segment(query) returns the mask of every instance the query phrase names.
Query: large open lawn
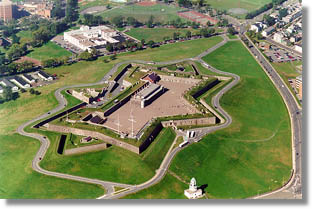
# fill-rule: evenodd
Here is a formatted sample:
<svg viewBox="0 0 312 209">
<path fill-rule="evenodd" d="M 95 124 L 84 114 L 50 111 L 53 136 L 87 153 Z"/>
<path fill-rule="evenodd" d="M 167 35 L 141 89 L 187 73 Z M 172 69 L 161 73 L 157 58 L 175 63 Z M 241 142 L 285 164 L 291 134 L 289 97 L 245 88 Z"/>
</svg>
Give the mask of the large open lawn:
<svg viewBox="0 0 312 209">
<path fill-rule="evenodd" d="M 277 188 L 287 181 L 290 176 L 292 166 L 291 159 L 291 140 L 290 123 L 286 108 L 279 94 L 263 71 L 241 42 L 236 41 L 227 43 L 203 59 L 213 66 L 221 70 L 234 73 L 240 75 L 241 79 L 240 83 L 223 96 L 220 102 L 222 106 L 233 117 L 233 123 L 226 129 L 217 131 L 206 136 L 203 140 L 198 143 L 193 144 L 182 151 L 174 158 L 169 170 L 180 176 L 184 181 L 189 182 L 192 177 L 195 177 L 199 185 L 208 184 L 206 190 L 208 198 L 244 198 L 266 192 Z M 148 198 L 158 198 L 159 194 L 154 189 L 150 189 Z M 183 188 L 173 191 L 161 198 L 169 198 L 175 195 L 171 193 L 176 191 L 178 195 L 183 193 Z M 147 196 L 147 192 L 143 191 L 135 194 L 135 198 L 143 198 Z M 164 184 L 165 178 L 159 185 Z M 125 198 L 131 198 L 131 196 Z"/>
<path fill-rule="evenodd" d="M 184 190 L 188 188 L 188 185 L 178 180 L 173 176 L 170 174 L 166 174 L 164 178 L 161 181 L 161 182 L 148 188 L 147 188 L 136 193 L 131 194 L 124 197 L 122 198 L 125 199 L 187 199 L 184 195 Z"/>
<path fill-rule="evenodd" d="M 241 76 L 241 82 L 221 98 L 221 104 L 224 108 L 233 118 L 233 123 L 227 128 L 208 135 L 199 143 L 191 146 L 180 152 L 174 160 L 170 169 L 176 173 L 180 174 L 183 179 L 190 179 L 193 175 L 201 182 L 209 184 L 207 190 L 211 198 L 245 198 L 249 196 L 255 195 L 259 192 L 265 192 L 280 187 L 290 176 L 292 166 L 291 161 L 291 138 L 290 123 L 286 108 L 279 94 L 258 64 L 240 42 L 230 42 L 204 58 L 204 60 L 213 66 L 221 70 L 234 73 Z"/>
<path fill-rule="evenodd" d="M 36 48 L 33 48 L 33 51 L 28 54 L 27 53 L 27 57 L 30 57 L 38 60 L 41 61 L 52 58 L 57 58 L 66 56 L 70 56 L 72 55 L 70 52 L 54 43 L 50 41 L 49 42 L 40 47 Z"/>
<path fill-rule="evenodd" d="M 228 10 L 232 8 L 240 8 L 244 9 L 248 11 L 252 11 L 257 9 L 266 4 L 271 2 L 271 0 L 216 0 L 205 0 L 205 2 L 209 4 L 214 8 L 224 10 Z"/>
<path fill-rule="evenodd" d="M 54 91 L 62 86 L 94 82 L 99 80 L 117 63 L 126 60 L 133 59 L 137 59 L 161 61 L 191 57 L 200 53 L 218 43 L 222 40 L 219 36 L 208 39 L 203 39 L 168 45 L 159 48 L 146 50 L 132 53 L 126 53 L 118 55 L 116 60 L 104 64 L 103 58 L 90 62 L 80 62 L 69 66 L 47 69 L 47 72 L 58 76 L 58 80 L 54 83 L 47 86 L 35 88 L 42 93 L 37 96 L 33 95 L 28 92 L 20 94 L 20 98 L 14 101 L 7 102 L 0 105 L 0 135 L 1 153 L 10 153 L 10 155 L 6 154 L 0 155 L 0 162 L 6 162 L 1 164 L 1 175 L 6 177 L 0 180 L 0 184 L 4 191 L 1 191 L 1 197 L 19 198 L 20 197 L 10 182 L 22 177 L 27 180 L 19 183 L 18 187 L 22 192 L 22 188 L 28 188 L 37 186 L 43 189 L 47 184 L 49 189 L 41 193 L 43 194 L 38 194 L 39 190 L 29 190 L 27 194 L 20 194 L 29 197 L 55 198 L 57 194 L 65 194 L 58 197 L 67 197 L 86 198 L 85 191 L 93 188 L 95 193 L 90 193 L 89 198 L 94 198 L 100 195 L 103 191 L 97 192 L 93 185 L 80 183 L 64 180 L 57 182 L 54 178 L 41 175 L 31 170 L 30 165 L 34 155 L 39 146 L 36 140 L 17 135 L 16 130 L 19 125 L 42 114 L 53 108 L 58 104 L 54 96 Z M 64 184 L 70 187 L 74 190 L 78 185 L 79 189 L 74 192 L 62 193 L 63 188 L 59 186 Z M 107 152 L 117 153 L 121 150 L 116 147 L 112 147 L 102 153 L 102 155 L 107 155 Z M 90 153 L 91 157 L 95 159 L 102 156 L 97 153 Z M 115 158 L 115 169 L 122 169 L 118 166 L 120 161 Z M 148 168 L 149 175 L 155 174 L 153 169 Z M 52 144 L 57 139 L 53 135 L 50 139 Z M 78 100 L 70 100 L 70 104 L 76 104 Z M 123 152 L 125 156 L 131 156 L 135 154 Z M 13 162 L 22 160 L 25 163 L 15 163 Z M 16 150 L 20 151 L 18 155 L 14 154 Z M 123 157 L 126 163 L 128 158 Z"/>
<path fill-rule="evenodd" d="M 10 135 L 0 135 L 0 171 L 0 198 L 5 199 L 12 198 L 16 199 L 23 198 L 51 198 L 55 199 L 74 198 L 94 198 L 103 195 L 104 191 L 101 187 L 94 185 L 61 179 L 40 174 L 31 169 L 31 161 L 38 149 L 39 149 L 40 143 L 34 139 L 21 136 L 17 134 L 12 134 Z"/>
<path fill-rule="evenodd" d="M 67 156 L 60 155 L 56 153 L 60 136 L 60 134 L 47 132 L 45 134 L 49 137 L 51 144 L 45 158 L 41 163 L 41 166 L 46 169 L 66 173 L 93 178 L 124 183 L 137 184 L 146 181 L 155 175 L 155 171 L 159 166 L 161 162 L 175 138 L 175 134 L 172 129 L 168 128 L 162 131 L 159 136 L 155 139 L 155 143 L 151 143 L 151 148 L 147 149 L 142 155 L 139 155 L 115 146 L 113 146 L 105 150 L 77 155 Z"/>
<path fill-rule="evenodd" d="M 198 30 L 190 29 L 183 29 L 163 28 L 134 28 L 129 31 L 125 33 L 139 40 L 145 39 L 145 41 L 149 41 L 152 40 L 156 42 L 158 42 L 163 41 L 164 37 L 168 37 L 171 39 L 172 39 L 174 31 L 180 33 L 181 36 L 185 36 L 187 31 L 191 31 L 193 35 L 198 33 Z"/>
<path fill-rule="evenodd" d="M 154 21 L 166 22 L 171 20 L 175 20 L 180 17 L 177 15 L 177 11 L 179 11 L 183 9 L 170 5 L 170 6 L 162 4 L 157 4 L 153 6 L 146 6 L 148 7 L 141 6 L 134 4 L 130 5 L 129 5 L 114 9 L 105 11 L 99 14 L 102 16 L 107 20 L 111 20 L 114 17 L 121 15 L 125 17 L 133 17 L 142 22 L 147 22 L 151 15 L 155 16 L 154 17 Z"/>
</svg>

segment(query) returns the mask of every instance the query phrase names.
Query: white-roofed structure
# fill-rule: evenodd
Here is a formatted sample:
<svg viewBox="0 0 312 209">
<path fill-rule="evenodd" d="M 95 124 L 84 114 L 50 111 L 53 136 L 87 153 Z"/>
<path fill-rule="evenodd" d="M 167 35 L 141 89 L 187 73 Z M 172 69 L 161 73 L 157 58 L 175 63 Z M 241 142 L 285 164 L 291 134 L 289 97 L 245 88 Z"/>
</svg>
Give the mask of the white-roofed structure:
<svg viewBox="0 0 312 209">
<path fill-rule="evenodd" d="M 64 40 L 67 41 L 77 47 L 84 51 L 86 50 L 90 51 L 93 47 L 101 46 L 105 46 L 108 43 L 114 44 L 119 43 L 119 40 L 118 40 L 113 37 L 119 36 L 118 32 L 106 26 L 102 25 L 102 26 L 91 27 L 87 26 L 81 26 L 80 29 L 67 32 L 64 33 Z"/>
</svg>

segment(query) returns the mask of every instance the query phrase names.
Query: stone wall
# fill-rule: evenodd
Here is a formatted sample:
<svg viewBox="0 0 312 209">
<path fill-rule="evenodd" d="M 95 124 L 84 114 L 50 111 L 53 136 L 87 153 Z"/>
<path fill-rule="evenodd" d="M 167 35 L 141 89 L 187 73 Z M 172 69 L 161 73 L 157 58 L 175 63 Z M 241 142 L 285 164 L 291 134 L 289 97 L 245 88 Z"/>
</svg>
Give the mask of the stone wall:
<svg viewBox="0 0 312 209">
<path fill-rule="evenodd" d="M 93 138 L 101 139 L 102 140 L 106 143 L 121 147 L 122 148 L 126 149 L 133 152 L 137 154 L 140 154 L 140 148 L 133 145 L 127 143 L 113 138 L 105 135 L 101 133 L 93 131 L 80 129 L 76 128 L 69 127 L 50 124 L 46 124 L 46 126 L 47 130 L 52 131 L 64 133 L 71 133 L 76 135 L 85 136 L 90 136 Z"/>
<path fill-rule="evenodd" d="M 180 77 L 168 76 L 164 75 L 160 75 L 158 76 L 162 79 L 161 80 L 165 81 L 174 82 L 181 83 L 192 84 L 196 84 L 200 82 L 201 80 L 202 79 L 186 78 Z"/>
<path fill-rule="evenodd" d="M 215 116 L 211 116 L 213 117 L 201 118 L 187 119 L 177 120 L 163 121 L 161 122 L 163 126 L 163 127 L 174 126 L 184 126 L 201 125 L 211 125 L 216 124 L 216 118 Z"/>
<path fill-rule="evenodd" d="M 103 143 L 99 144 L 86 146 L 75 148 L 65 150 L 64 154 L 67 155 L 78 154 L 94 151 L 102 150 L 107 148 L 107 144 L 106 143 Z"/>
<path fill-rule="evenodd" d="M 76 90 L 72 90 L 72 94 L 71 92 L 72 96 L 73 96 L 78 99 L 84 102 L 89 103 L 90 101 L 89 97 L 84 96 L 83 93 L 84 92 L 77 92 Z"/>
</svg>

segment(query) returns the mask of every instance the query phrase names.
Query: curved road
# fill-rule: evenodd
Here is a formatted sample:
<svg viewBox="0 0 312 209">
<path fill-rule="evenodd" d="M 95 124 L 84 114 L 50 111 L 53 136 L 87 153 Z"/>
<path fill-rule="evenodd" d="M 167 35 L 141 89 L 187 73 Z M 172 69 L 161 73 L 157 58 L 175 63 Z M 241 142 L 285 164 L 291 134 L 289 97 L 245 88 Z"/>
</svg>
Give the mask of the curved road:
<svg viewBox="0 0 312 209">
<path fill-rule="evenodd" d="M 214 106 L 225 118 L 226 122 L 217 126 L 198 129 L 194 129 L 199 133 L 196 137 L 189 145 L 200 140 L 202 136 L 203 136 L 210 132 L 227 127 L 231 124 L 232 120 L 231 116 L 220 106 L 219 101 L 223 94 L 226 92 L 239 82 L 240 77 L 234 74 L 218 70 L 210 66 L 201 59 L 203 57 L 225 44 L 228 40 L 226 36 L 222 36 L 224 40 L 196 57 L 164 62 L 155 62 L 139 60 L 130 60 L 118 63 L 99 81 L 94 83 L 75 85 L 63 87 L 55 91 L 54 95 L 59 103 L 57 107 L 46 113 L 25 123 L 18 127 L 17 132 L 22 135 L 38 139 L 40 141 L 41 145 L 35 157 L 32 162 L 33 169 L 38 172 L 46 175 L 78 181 L 101 185 L 106 189 L 106 194 L 98 198 L 101 199 L 114 199 L 149 187 L 159 182 L 164 176 L 173 158 L 182 148 L 178 147 L 168 152 L 156 174 L 149 180 L 139 185 L 134 185 L 124 184 L 77 176 L 45 170 L 40 167 L 39 162 L 44 156 L 51 142 L 45 136 L 35 133 L 28 133 L 24 131 L 26 127 L 34 123 L 62 110 L 67 105 L 67 101 L 61 93 L 64 90 L 70 88 L 92 86 L 102 84 L 109 79 L 110 76 L 114 74 L 121 65 L 125 64 L 134 63 L 149 64 L 164 65 L 173 64 L 185 61 L 199 61 L 203 66 L 212 71 L 226 76 L 230 76 L 234 78 L 233 81 L 226 86 L 212 98 L 212 102 Z M 115 195 L 113 186 L 117 186 L 126 188 L 128 189 Z"/>
</svg>

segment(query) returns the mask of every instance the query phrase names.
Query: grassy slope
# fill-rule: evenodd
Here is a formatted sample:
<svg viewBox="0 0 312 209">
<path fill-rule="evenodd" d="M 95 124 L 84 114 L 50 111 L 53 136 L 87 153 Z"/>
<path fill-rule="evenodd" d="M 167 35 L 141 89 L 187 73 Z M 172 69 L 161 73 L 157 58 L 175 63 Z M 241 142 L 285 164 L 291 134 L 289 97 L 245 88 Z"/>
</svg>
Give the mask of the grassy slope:
<svg viewBox="0 0 312 209">
<path fill-rule="evenodd" d="M 113 65 L 123 60 L 140 58 L 140 59 L 161 61 L 171 59 L 179 59 L 196 55 L 208 48 L 221 41 L 220 37 L 208 40 L 204 39 L 164 46 L 157 49 L 150 49 L 140 52 L 118 55 L 118 59 L 104 64 L 101 59 L 91 62 L 81 62 L 68 66 L 64 66 L 46 70 L 50 73 L 54 73 L 58 75 L 59 80 L 53 84 L 37 88 L 42 94 L 37 96 L 26 93 L 20 94 L 20 98 L 15 101 L 11 101 L 0 105 L 0 129 L 0 135 L 1 147 L 5 147 L 4 151 L 12 152 L 15 150 L 13 146 L 20 150 L 25 149 L 27 150 L 32 148 L 31 144 L 24 143 L 23 139 L 12 143 L 12 140 L 5 140 L 5 137 L 9 138 L 13 138 L 16 128 L 23 123 L 55 107 L 57 103 L 53 95 L 54 91 L 58 88 L 62 86 L 80 83 L 84 83 L 95 82 L 101 78 L 111 69 Z M 25 178 L 31 178 L 32 182 L 26 181 L 19 183 L 20 188 L 27 188 L 35 184 L 41 185 L 43 188 L 46 184 L 50 184 L 50 189 L 46 191 L 46 197 L 54 197 L 55 191 L 59 191 L 57 184 L 51 184 L 51 179 L 45 176 L 39 178 L 36 172 L 31 173 L 23 171 L 25 165 L 20 165 L 16 164 L 14 168 L 22 171 L 18 174 Z M 8 176 L 8 179 L 16 179 L 11 175 L 12 171 L 8 162 L 1 171 L 1 175 Z M 26 161 L 30 165 L 33 156 L 26 152 L 22 152 L 20 158 Z M 9 188 L 9 184 L 10 180 L 6 180 L 0 186 L 4 188 Z M 29 190 L 28 197 L 36 197 L 37 193 Z M 15 194 L 13 189 L 5 192 L 13 198 Z M 90 185 L 80 183 L 79 187 L 86 188 Z M 85 197 L 85 193 L 81 192 L 75 197 Z M 3 161 L 4 157 L 0 155 L 0 161 Z M 183 53 L 179 52 L 182 48 Z M 11 158 L 16 159 L 13 155 Z M 6 120 L 10 117 L 10 121 Z M 73 184 L 68 185 L 73 185 L 73 189 L 75 188 Z"/>
<path fill-rule="evenodd" d="M 140 191 L 136 193 L 125 196 L 123 199 L 186 199 L 186 198 L 183 193 L 184 190 L 188 188 L 188 185 L 178 180 L 170 174 L 166 174 L 166 175 L 161 181 L 161 182 L 146 189 Z M 176 192 L 179 191 L 181 192 Z"/>
<path fill-rule="evenodd" d="M 221 102 L 222 107 L 232 116 L 233 122 L 230 127 L 213 133 L 208 135 L 200 142 L 192 145 L 179 153 L 173 161 L 171 165 L 170 170 L 177 174 L 183 179 L 188 182 L 192 177 L 196 177 L 199 185 L 208 184 L 208 186 L 205 190 L 209 198 L 244 198 L 271 190 L 279 187 L 289 178 L 291 167 L 291 154 L 290 125 L 286 110 L 281 98 L 260 67 L 240 42 L 230 42 L 204 58 L 209 63 L 218 69 L 235 73 L 241 76 L 241 82 L 222 97 Z M 163 191 L 162 198 L 170 198 L 173 196 L 183 194 L 183 188 L 177 189 L 168 193 L 168 188 L 164 179 L 158 184 L 153 187 L 139 192 L 133 195 L 127 196 L 125 198 L 159 198 L 159 191 Z M 266 139 L 266 141 L 258 142 L 252 141 Z M 179 180 L 173 180 L 177 183 Z"/>
<path fill-rule="evenodd" d="M 30 57 L 41 61 L 44 60 L 51 58 L 57 58 L 67 56 L 71 56 L 71 53 L 61 47 L 50 41 L 49 42 L 40 47 L 36 48 L 33 48 L 33 51 L 28 54 L 27 53 L 27 57 Z"/>
<path fill-rule="evenodd" d="M 31 160 L 40 146 L 39 142 L 32 139 L 15 134 L 7 136 L 5 135 L 0 135 L 0 154 L 1 158 L 0 165 L 0 198 L 62 198 L 94 198 L 103 195 L 104 191 L 99 186 L 61 179 L 40 174 L 32 170 L 31 165 Z"/>
<path fill-rule="evenodd" d="M 176 12 L 181 10 L 183 9 L 174 6 L 170 6 L 158 4 L 153 6 L 150 6 L 146 7 L 133 4 L 134 5 L 130 5 L 119 8 L 106 11 L 105 11 L 99 14 L 104 17 L 104 19 L 110 20 L 114 17 L 120 15 L 125 16 L 123 17 L 128 17 L 130 16 L 135 18 L 140 21 L 145 22 L 149 19 L 152 14 L 154 17 L 154 21 L 166 22 L 170 20 L 175 20 L 179 17 Z"/>
<path fill-rule="evenodd" d="M 42 161 L 41 166 L 46 169 L 66 173 L 111 181 L 136 184 L 146 181 L 154 175 L 161 162 L 173 141 L 175 137 L 175 133 L 170 129 L 164 129 L 152 144 L 153 149 L 148 150 L 143 156 L 138 156 L 138 155 L 115 146 L 113 146 L 106 150 L 78 155 L 66 156 L 62 156 L 56 153 L 60 136 L 60 134 L 52 133 L 46 133 L 51 141 L 51 145 L 44 160 Z"/>
<path fill-rule="evenodd" d="M 139 40 L 145 39 L 146 42 L 152 40 L 156 42 L 163 41 L 163 38 L 166 37 L 172 38 L 174 32 L 179 32 L 181 36 L 185 36 L 186 32 L 189 31 L 190 31 L 195 34 L 196 32 L 197 34 L 197 30 L 191 29 L 180 29 L 162 28 L 134 28 L 129 31 L 125 33 Z"/>
<path fill-rule="evenodd" d="M 233 118 L 233 122 L 228 129 L 221 130 L 207 136 L 199 143 L 189 147 L 182 152 L 178 154 L 173 163 L 171 168 L 175 173 L 179 173 L 183 178 L 188 179 L 194 176 L 200 181 L 207 183 L 210 197 L 217 198 L 242 198 L 257 194 L 258 191 L 264 192 L 281 186 L 283 179 L 285 180 L 289 178 L 291 167 L 291 155 L 290 124 L 285 106 L 280 96 L 277 91 L 256 62 L 240 42 L 231 42 L 204 58 L 209 63 L 219 69 L 237 74 L 241 76 L 241 80 L 239 84 L 228 92 L 221 100 L 221 104 Z"/>
</svg>

